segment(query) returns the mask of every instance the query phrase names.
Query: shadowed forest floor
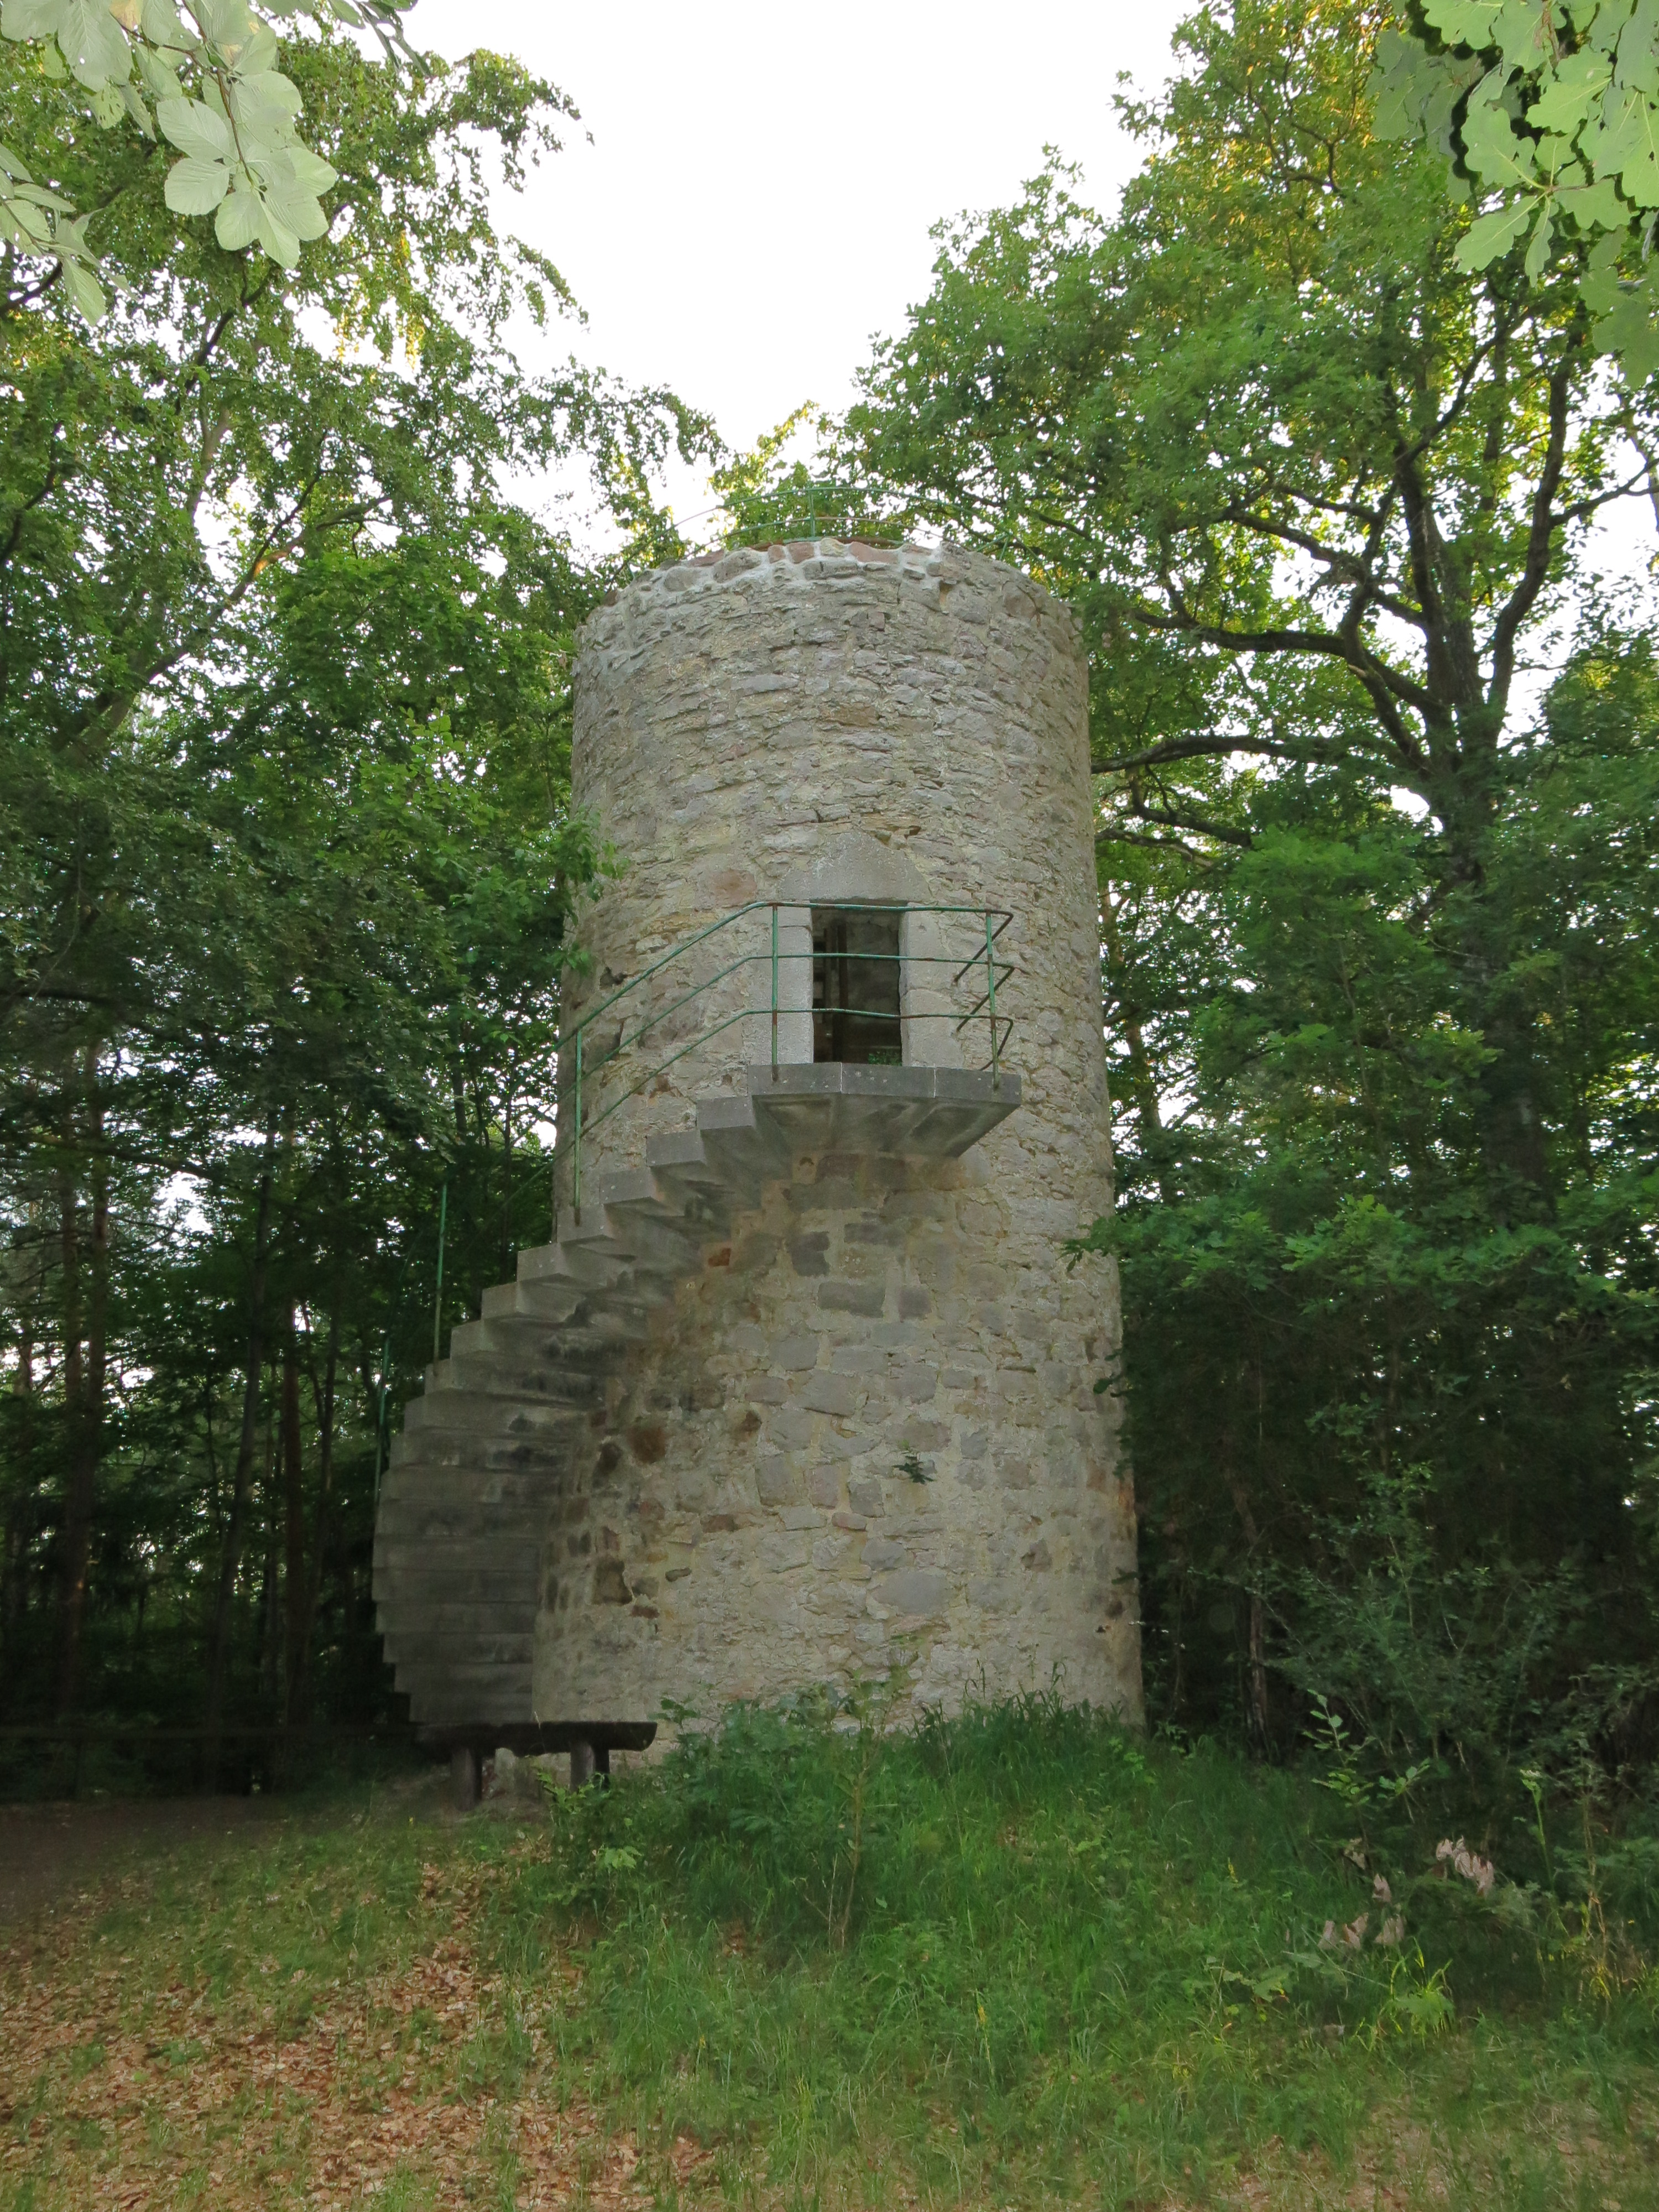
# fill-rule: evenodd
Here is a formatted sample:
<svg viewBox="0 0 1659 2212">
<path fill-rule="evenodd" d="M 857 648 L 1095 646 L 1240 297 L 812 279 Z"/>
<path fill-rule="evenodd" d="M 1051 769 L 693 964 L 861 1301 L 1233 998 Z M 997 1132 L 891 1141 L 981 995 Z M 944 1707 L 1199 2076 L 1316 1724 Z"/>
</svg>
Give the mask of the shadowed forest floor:
<svg viewBox="0 0 1659 2212">
<path fill-rule="evenodd" d="M 151 1869 L 185 1849 L 201 1861 L 220 1840 L 246 1839 L 290 1815 L 278 1799 L 238 1796 L 197 1799 L 64 1802 L 0 1807 L 0 1931 L 6 1931 L 68 1899 L 78 1904 L 88 1881 L 101 1886 L 124 1870 Z"/>
<path fill-rule="evenodd" d="M 1222 1762 L 1073 1740 L 1033 1749 L 1000 1790 L 997 1743 L 940 1737 L 927 1749 L 806 1730 L 621 1778 L 613 1790 L 498 1803 L 457 1819 L 435 1772 L 356 1787 L 324 1803 L 271 1801 L 0 1812 L 12 1922 L 0 1929 L 0 2209 L 90 2206 L 317 2207 L 844 2205 L 1636 2208 L 1659 2205 L 1659 2042 L 1641 1989 L 1593 2001 L 1574 1962 L 1499 1933 L 1511 1979 L 1480 1962 L 1502 1923 L 1473 1917 L 1454 1881 L 1402 1909 L 1423 1937 L 1329 1957 L 1319 1934 L 1378 1882 L 1320 1838 L 1318 1793 Z"/>
</svg>

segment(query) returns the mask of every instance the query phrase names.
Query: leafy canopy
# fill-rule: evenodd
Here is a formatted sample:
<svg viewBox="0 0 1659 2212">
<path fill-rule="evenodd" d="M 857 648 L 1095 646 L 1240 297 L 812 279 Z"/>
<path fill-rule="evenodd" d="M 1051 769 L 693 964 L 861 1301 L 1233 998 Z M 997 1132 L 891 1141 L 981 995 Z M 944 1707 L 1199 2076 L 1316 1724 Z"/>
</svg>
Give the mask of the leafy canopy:
<svg viewBox="0 0 1659 2212">
<path fill-rule="evenodd" d="M 236 0 L 4 0 L 0 30 L 7 39 L 39 46 L 45 76 L 66 87 L 65 100 L 107 130 L 128 121 L 152 143 L 159 132 L 182 156 L 167 172 L 166 203 L 178 216 L 214 215 L 216 240 L 229 252 L 257 246 L 283 268 L 297 264 L 301 241 L 322 237 L 329 223 L 319 198 L 337 181 L 337 171 L 301 139 L 301 89 L 282 70 L 275 23 L 306 15 L 319 24 L 372 25 L 388 56 L 415 61 L 404 36 L 398 0 L 272 0 L 263 12 Z M 0 236 L 11 253 L 61 276 L 77 308 L 90 321 L 100 319 L 107 304 L 85 232 L 88 221 L 61 191 L 42 185 L 21 155 L 0 144 Z"/>
<path fill-rule="evenodd" d="M 1659 213 L 1659 6 L 1652 0 L 1411 0 L 1408 28 L 1383 27 L 1377 39 L 1376 131 L 1383 137 L 1423 140 L 1449 161 L 1455 189 L 1483 208 L 1457 249 L 1461 265 L 1477 271 L 1505 257 L 1519 257 L 1527 278 L 1538 281 L 1559 260 L 1576 267 L 1599 349 L 1617 356 L 1632 385 L 1643 383 L 1659 366 L 1659 265 L 1650 256 Z"/>
</svg>

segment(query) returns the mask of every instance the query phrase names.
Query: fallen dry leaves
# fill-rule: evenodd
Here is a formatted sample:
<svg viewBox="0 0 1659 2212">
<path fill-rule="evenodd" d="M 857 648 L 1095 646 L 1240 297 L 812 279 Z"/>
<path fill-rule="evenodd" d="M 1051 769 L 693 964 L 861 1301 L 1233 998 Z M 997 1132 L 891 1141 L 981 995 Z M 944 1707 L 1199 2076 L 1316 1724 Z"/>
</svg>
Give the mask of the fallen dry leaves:
<svg viewBox="0 0 1659 2212">
<path fill-rule="evenodd" d="M 470 2073 L 468 2045 L 509 2027 L 511 2001 L 501 1982 L 481 1971 L 469 1934 L 480 1876 L 453 1880 L 434 1866 L 424 1869 L 422 1896 L 441 1935 L 397 1968 L 328 1988 L 303 2026 L 292 2033 L 179 1983 L 147 1992 L 136 2023 L 131 1961 L 94 1961 L 69 1923 L 0 1955 L 0 2199 L 32 2179 L 36 2204 L 139 2208 L 191 2201 L 231 2208 L 278 2201 L 334 2212 L 374 2201 L 396 2176 L 415 2184 L 414 2199 L 447 2206 L 488 2194 L 525 2209 L 580 2203 L 599 2212 L 650 2203 L 660 2182 L 694 2188 L 711 2154 L 685 2139 L 642 2170 L 636 2143 L 608 2130 L 592 2106 L 527 2088 L 512 2099 L 457 2092 Z M 535 2084 L 545 2028 L 532 2020 L 515 2023 L 530 2049 L 522 2079 Z"/>
</svg>

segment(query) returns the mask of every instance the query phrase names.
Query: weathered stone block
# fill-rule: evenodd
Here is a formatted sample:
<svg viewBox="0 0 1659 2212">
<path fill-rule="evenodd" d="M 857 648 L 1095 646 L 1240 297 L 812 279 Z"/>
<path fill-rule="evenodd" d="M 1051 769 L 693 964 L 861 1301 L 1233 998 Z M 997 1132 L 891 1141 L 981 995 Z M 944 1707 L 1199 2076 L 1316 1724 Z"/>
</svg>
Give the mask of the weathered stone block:
<svg viewBox="0 0 1659 2212">
<path fill-rule="evenodd" d="M 836 1311 L 872 1316 L 881 1315 L 884 1305 L 884 1289 L 881 1284 L 840 1280 L 823 1282 L 818 1288 L 817 1303 L 825 1311 Z"/>
<path fill-rule="evenodd" d="M 807 1469 L 805 1480 L 806 1495 L 811 1503 L 819 1507 L 834 1508 L 838 1502 L 841 1492 L 841 1480 L 838 1469 L 835 1466 L 817 1465 Z"/>
<path fill-rule="evenodd" d="M 846 1416 L 856 1412 L 862 1393 L 857 1377 L 832 1371 L 818 1371 L 811 1376 L 799 1389 L 799 1402 L 806 1408 L 826 1414 Z"/>
<path fill-rule="evenodd" d="M 866 1538 L 862 1553 L 863 1563 L 874 1572 L 883 1573 L 902 1565 L 908 1558 L 907 1547 L 886 1536 L 871 1536 Z"/>
<path fill-rule="evenodd" d="M 799 1476 L 786 1459 L 779 1455 L 769 1455 L 757 1461 L 756 1473 L 757 1492 L 762 1504 L 781 1506 L 795 1503 L 802 1496 Z"/>
<path fill-rule="evenodd" d="M 922 1617 L 934 1616 L 944 1613 L 950 1605 L 952 1592 L 950 1577 L 936 1570 L 908 1569 L 882 1577 L 873 1587 L 884 1604 L 898 1613 Z"/>
<path fill-rule="evenodd" d="M 828 1231 L 815 1231 L 790 1237 L 788 1248 L 792 1267 L 796 1274 L 804 1277 L 821 1277 L 828 1274 L 827 1252 L 830 1240 Z"/>
</svg>

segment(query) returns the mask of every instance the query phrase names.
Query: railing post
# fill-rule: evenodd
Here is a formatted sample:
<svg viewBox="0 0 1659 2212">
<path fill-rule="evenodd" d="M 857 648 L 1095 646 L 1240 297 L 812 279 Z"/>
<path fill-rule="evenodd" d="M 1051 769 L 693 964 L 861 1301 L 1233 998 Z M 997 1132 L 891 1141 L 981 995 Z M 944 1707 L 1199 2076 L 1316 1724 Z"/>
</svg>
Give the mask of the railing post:
<svg viewBox="0 0 1659 2212">
<path fill-rule="evenodd" d="M 779 1080 L 779 909 L 775 902 L 770 907 L 771 927 L 771 1055 L 772 1079 L 775 1084 Z"/>
<path fill-rule="evenodd" d="M 579 1028 L 575 1039 L 574 1097 L 574 1110 L 573 1210 L 575 1225 L 580 1226 L 581 1152 L 583 1035 Z"/>
<path fill-rule="evenodd" d="M 447 1224 L 447 1186 L 446 1178 L 441 1192 L 441 1211 L 434 1303 L 433 1360 L 435 1364 L 441 1358 L 441 1341 L 443 1271 Z"/>
<path fill-rule="evenodd" d="M 994 978 L 994 941 L 990 909 L 985 913 L 986 951 L 988 970 L 988 1002 L 989 1017 L 994 1095 L 1000 1095 L 1000 1067 Z"/>
</svg>

